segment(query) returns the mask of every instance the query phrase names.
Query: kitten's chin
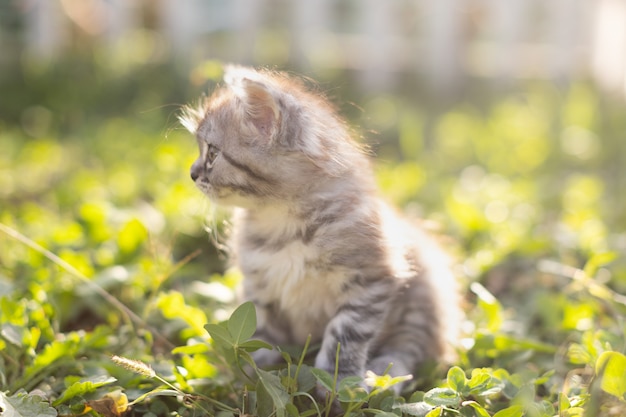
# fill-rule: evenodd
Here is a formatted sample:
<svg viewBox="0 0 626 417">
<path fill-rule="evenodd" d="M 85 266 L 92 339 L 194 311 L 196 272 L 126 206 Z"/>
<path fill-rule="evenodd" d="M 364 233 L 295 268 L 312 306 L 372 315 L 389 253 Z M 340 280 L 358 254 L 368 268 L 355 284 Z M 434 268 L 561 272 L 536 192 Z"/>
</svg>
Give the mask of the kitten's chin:
<svg viewBox="0 0 626 417">
<path fill-rule="evenodd" d="M 231 191 L 222 191 L 218 192 L 214 189 L 202 189 L 203 194 L 208 197 L 211 202 L 216 205 L 226 208 L 240 208 L 249 209 L 255 207 L 256 203 L 249 198 L 243 196 L 235 192 Z"/>
<path fill-rule="evenodd" d="M 234 207 L 246 209 L 251 209 L 258 206 L 260 202 L 253 198 L 241 194 L 235 190 L 227 189 L 217 189 L 209 183 L 200 182 L 195 184 L 197 187 L 212 203 L 225 208 L 234 208 Z"/>
<path fill-rule="evenodd" d="M 258 205 L 249 199 L 235 193 L 231 194 L 218 196 L 209 196 L 209 199 L 215 204 L 222 207 L 227 208 L 234 208 L 251 209 Z"/>
</svg>

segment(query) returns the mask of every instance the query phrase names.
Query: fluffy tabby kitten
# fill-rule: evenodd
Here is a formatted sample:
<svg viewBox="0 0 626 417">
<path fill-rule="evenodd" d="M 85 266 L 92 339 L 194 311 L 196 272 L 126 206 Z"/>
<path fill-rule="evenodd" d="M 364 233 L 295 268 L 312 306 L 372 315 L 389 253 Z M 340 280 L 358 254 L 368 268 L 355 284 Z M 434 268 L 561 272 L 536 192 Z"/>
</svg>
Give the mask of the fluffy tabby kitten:
<svg viewBox="0 0 626 417">
<path fill-rule="evenodd" d="M 350 375 L 363 376 L 368 369 L 381 374 L 392 364 L 391 375 L 409 375 L 427 360 L 442 360 L 450 351 L 449 347 L 456 337 L 461 315 L 458 306 L 456 286 L 445 255 L 422 231 L 405 222 L 379 198 L 369 161 L 334 108 L 317 92 L 309 90 L 301 81 L 283 74 L 240 67 L 228 67 L 225 74 L 225 85 L 218 89 L 197 108 L 187 108 L 181 122 L 197 137 L 200 155 L 191 168 L 191 176 L 198 188 L 217 204 L 237 207 L 234 220 L 233 247 L 237 262 L 244 275 L 244 296 L 256 304 L 258 319 L 257 337 L 275 345 L 304 344 L 309 335 L 322 346 L 315 360 L 315 367 L 334 372 L 337 347 L 339 342 L 338 374 L 340 378 Z M 255 359 L 261 366 L 280 359 L 277 351 L 259 351 Z"/>
</svg>

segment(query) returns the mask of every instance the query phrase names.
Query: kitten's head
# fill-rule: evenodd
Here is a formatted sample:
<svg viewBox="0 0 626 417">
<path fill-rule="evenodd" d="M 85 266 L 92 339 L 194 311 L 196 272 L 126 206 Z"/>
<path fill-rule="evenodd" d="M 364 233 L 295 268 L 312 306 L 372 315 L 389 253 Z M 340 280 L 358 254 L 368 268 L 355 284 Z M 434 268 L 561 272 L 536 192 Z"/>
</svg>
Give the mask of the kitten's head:
<svg viewBox="0 0 626 417">
<path fill-rule="evenodd" d="M 273 201 L 289 201 L 296 200 L 322 186 L 328 182 L 367 164 L 358 146 L 352 141 L 344 123 L 337 117 L 333 108 L 319 94 L 308 91 L 301 82 L 283 74 L 240 67 L 227 67 L 224 78 L 225 85 L 218 89 L 197 108 L 186 108 L 181 119 L 182 124 L 196 136 L 201 154 L 191 167 L 191 176 L 196 185 L 216 203 L 247 208 Z"/>
</svg>

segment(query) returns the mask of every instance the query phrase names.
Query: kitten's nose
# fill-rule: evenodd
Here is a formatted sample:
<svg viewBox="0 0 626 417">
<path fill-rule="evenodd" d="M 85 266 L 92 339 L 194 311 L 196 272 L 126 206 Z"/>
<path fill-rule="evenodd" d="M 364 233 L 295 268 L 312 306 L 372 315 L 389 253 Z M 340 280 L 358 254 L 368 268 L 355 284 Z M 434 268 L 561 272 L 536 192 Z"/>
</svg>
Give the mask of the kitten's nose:
<svg viewBox="0 0 626 417">
<path fill-rule="evenodd" d="M 199 162 L 197 160 L 191 167 L 190 172 L 191 178 L 194 182 L 200 177 L 201 173 L 201 164 L 197 163 Z"/>
</svg>

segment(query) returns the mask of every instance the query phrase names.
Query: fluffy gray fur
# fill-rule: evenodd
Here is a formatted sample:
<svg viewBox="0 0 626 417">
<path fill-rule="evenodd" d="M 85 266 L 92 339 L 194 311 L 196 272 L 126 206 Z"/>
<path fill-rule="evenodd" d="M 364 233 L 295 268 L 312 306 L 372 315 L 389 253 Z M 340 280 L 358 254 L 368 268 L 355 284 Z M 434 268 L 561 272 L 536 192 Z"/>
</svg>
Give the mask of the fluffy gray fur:
<svg viewBox="0 0 626 417">
<path fill-rule="evenodd" d="M 237 264 L 244 274 L 243 290 L 245 298 L 254 302 L 258 317 L 257 337 L 274 345 L 304 344 L 309 335 L 322 346 L 315 360 L 315 366 L 332 373 L 339 342 L 338 374 L 340 378 L 350 375 L 364 376 L 366 369 L 380 374 L 392 364 L 391 375 L 412 374 L 427 360 L 444 361 L 451 353 L 462 315 L 458 305 L 457 287 L 446 254 L 423 231 L 406 222 L 379 198 L 369 161 L 336 111 L 320 94 L 308 88 L 300 81 L 284 74 L 231 66 L 225 73 L 225 84 L 196 108 L 188 108 L 181 121 L 197 138 L 201 154 L 190 170 L 194 182 L 214 203 L 236 207 L 232 244 Z M 261 366 L 280 360 L 276 351 L 259 351 L 255 358 Z"/>
</svg>

